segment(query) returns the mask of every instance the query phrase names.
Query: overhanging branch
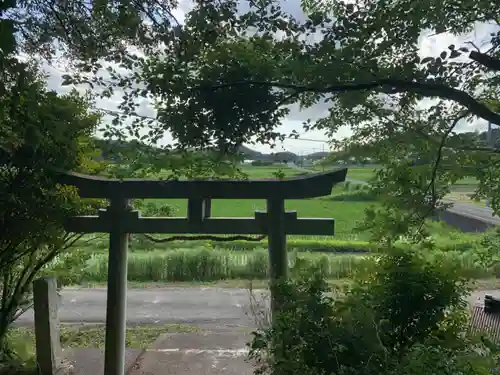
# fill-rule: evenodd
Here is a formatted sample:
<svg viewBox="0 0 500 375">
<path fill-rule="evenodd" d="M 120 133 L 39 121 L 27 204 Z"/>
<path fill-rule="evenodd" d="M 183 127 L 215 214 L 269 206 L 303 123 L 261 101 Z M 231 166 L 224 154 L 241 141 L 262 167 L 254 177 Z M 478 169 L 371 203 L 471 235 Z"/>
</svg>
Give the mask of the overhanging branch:
<svg viewBox="0 0 500 375">
<path fill-rule="evenodd" d="M 390 94 L 406 92 L 413 92 L 428 97 L 438 97 L 456 102 L 468 109 L 471 113 L 487 121 L 500 126 L 500 114 L 491 110 L 485 105 L 481 103 L 465 92 L 448 86 L 443 84 L 424 82 L 407 81 L 395 79 L 382 79 L 371 82 L 365 83 L 350 83 L 326 86 L 322 87 L 307 86 L 276 82 L 256 81 L 242 81 L 209 86 L 200 86 L 192 88 L 191 90 L 210 90 L 214 91 L 230 87 L 252 85 L 294 90 L 302 92 L 327 93 L 340 93 L 344 92 L 381 89 L 381 91 Z"/>
<path fill-rule="evenodd" d="M 479 51 L 471 51 L 469 55 L 469 58 L 486 67 L 492 70 L 496 71 L 500 71 L 500 60 L 492 57 L 486 54 L 478 52 Z"/>
</svg>

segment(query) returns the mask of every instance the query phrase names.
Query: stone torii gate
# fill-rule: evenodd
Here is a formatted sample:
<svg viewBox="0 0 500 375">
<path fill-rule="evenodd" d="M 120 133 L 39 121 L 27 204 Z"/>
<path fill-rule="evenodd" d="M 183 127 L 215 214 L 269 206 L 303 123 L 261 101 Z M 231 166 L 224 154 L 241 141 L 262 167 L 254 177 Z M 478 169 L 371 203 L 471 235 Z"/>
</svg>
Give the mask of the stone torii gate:
<svg viewBox="0 0 500 375">
<path fill-rule="evenodd" d="M 298 218 L 296 211 L 285 211 L 285 199 L 304 199 L 330 195 L 333 186 L 344 181 L 348 170 L 344 169 L 279 180 L 204 180 L 182 181 L 131 179 L 120 180 L 104 178 L 68 172 L 60 174 L 58 181 L 62 184 L 76 186 L 81 198 L 104 198 L 109 200 L 110 204 L 107 209 L 100 210 L 97 216 L 81 216 L 69 218 L 65 226 L 67 231 L 79 233 L 110 233 L 109 250 L 104 374 L 109 375 L 124 375 L 125 357 L 127 267 L 128 233 L 213 234 L 259 234 L 268 236 L 271 281 L 286 277 L 288 267 L 286 248 L 286 235 L 334 235 L 334 218 Z M 142 217 L 138 211 L 132 210 L 129 200 L 134 198 L 182 198 L 188 200 L 187 217 Z M 235 218 L 211 217 L 211 199 L 265 199 L 267 203 L 267 211 L 256 211 L 253 218 Z"/>
</svg>

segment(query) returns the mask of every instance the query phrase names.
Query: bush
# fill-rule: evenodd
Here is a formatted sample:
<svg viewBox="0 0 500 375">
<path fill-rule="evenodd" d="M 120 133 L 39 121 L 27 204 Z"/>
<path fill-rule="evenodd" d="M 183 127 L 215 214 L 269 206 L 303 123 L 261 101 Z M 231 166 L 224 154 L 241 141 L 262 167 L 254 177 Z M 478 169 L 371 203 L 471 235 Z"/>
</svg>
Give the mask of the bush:
<svg viewBox="0 0 500 375">
<path fill-rule="evenodd" d="M 271 287 L 282 310 L 275 314 L 270 326 L 256 331 L 250 346 L 250 357 L 258 361 L 257 373 L 267 373 L 275 375 L 295 374 L 322 375 L 435 374 L 484 374 L 492 368 L 494 361 L 493 352 L 473 336 L 468 335 L 467 309 L 463 297 L 467 290 L 466 281 L 459 272 L 446 265 L 427 262 L 425 258 L 415 253 L 392 249 L 388 254 L 377 256 L 377 262 L 357 274 L 352 287 L 346 290 L 336 290 L 333 298 L 327 295 L 330 290 L 316 268 L 302 273 L 292 280 L 284 281 Z"/>
<path fill-rule="evenodd" d="M 84 274 L 84 270 L 88 260 L 92 258 L 92 253 L 78 248 L 73 248 L 65 252 L 57 255 L 56 255 L 51 263 L 47 264 L 43 272 L 47 276 L 55 276 L 59 287 L 70 285 L 75 285 L 80 283 Z"/>
</svg>

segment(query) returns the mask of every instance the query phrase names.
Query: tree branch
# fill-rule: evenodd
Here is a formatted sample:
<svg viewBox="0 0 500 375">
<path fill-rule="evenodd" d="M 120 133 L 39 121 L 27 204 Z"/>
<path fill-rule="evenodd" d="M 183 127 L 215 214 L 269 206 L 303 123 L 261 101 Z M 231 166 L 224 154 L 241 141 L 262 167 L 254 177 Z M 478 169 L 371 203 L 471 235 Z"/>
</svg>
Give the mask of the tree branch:
<svg viewBox="0 0 500 375">
<path fill-rule="evenodd" d="M 478 52 L 479 51 L 471 51 L 469 55 L 469 58 L 486 67 L 492 70 L 496 71 L 500 71 L 500 60 L 494 58 L 486 54 Z"/>
<path fill-rule="evenodd" d="M 209 86 L 200 86 L 191 88 L 191 90 L 211 90 L 213 91 L 236 86 L 244 86 L 253 85 L 296 90 L 302 92 L 329 93 L 340 93 L 344 92 L 381 89 L 381 91 L 387 94 L 392 94 L 406 92 L 413 92 L 428 97 L 437 97 L 454 101 L 468 109 L 471 113 L 492 123 L 500 126 L 500 114 L 490 110 L 487 106 L 481 103 L 464 91 L 453 88 L 446 85 L 437 83 L 407 81 L 395 79 L 381 79 L 372 82 L 364 83 L 348 83 L 321 87 L 307 86 L 276 82 L 256 81 L 242 81 Z"/>
</svg>

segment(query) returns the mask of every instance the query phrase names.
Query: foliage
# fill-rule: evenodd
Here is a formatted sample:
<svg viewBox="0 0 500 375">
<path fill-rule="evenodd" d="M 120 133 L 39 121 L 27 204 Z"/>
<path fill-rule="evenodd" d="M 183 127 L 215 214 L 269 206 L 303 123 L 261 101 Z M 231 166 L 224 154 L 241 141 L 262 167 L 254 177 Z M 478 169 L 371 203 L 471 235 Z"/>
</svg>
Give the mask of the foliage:
<svg viewBox="0 0 500 375">
<path fill-rule="evenodd" d="M 338 143 L 338 147 L 381 162 L 384 166 L 378 177 L 377 193 L 386 197 L 385 207 L 376 215 L 368 216 L 377 239 L 411 233 L 415 240 L 426 238 L 422 223 L 434 210 L 445 208 L 440 204 L 448 185 L 465 175 L 474 175 L 480 180 L 477 195 L 488 197 L 495 211 L 500 208 L 498 153 L 491 153 L 484 140 L 455 136 L 459 126 L 481 119 L 500 125 L 498 109 L 500 31 L 496 3 L 489 1 L 456 3 L 448 0 L 438 7 L 430 1 L 415 7 L 413 2 L 366 0 L 355 4 L 339 1 L 302 1 L 303 14 L 290 14 L 277 0 L 245 1 L 197 1 L 187 10 L 182 25 L 174 17 L 175 2 L 154 0 L 130 1 L 101 0 L 91 6 L 78 0 L 70 8 L 58 1 L 49 0 L 50 7 L 25 0 L 4 4 L 6 31 L 18 30 L 24 51 L 41 50 L 44 58 L 54 57 L 54 41 L 73 69 L 64 79 L 66 84 L 86 83 L 105 98 L 120 93 L 122 102 L 113 122 L 106 127 L 106 136 L 132 136 L 151 145 L 157 143 L 168 130 L 177 142 L 172 147 L 213 150 L 222 155 L 201 169 L 210 170 L 240 149 L 242 143 L 272 143 L 284 137 L 276 128 L 294 103 L 306 108 L 325 103 L 330 106 L 326 116 L 314 122 L 306 121 L 305 129 L 321 129 L 333 137 L 342 125 L 352 129 L 352 136 Z M 470 32 L 478 24 L 489 25 L 491 33 L 485 36 L 481 48 L 465 39 L 464 43 L 450 45 L 435 56 L 424 56 L 418 48 L 423 39 L 446 33 L 455 36 Z M 154 100 L 158 115 L 154 118 L 137 116 L 137 109 L 145 98 Z M 176 156 L 167 148 L 157 165 Z M 144 157 L 134 162 L 139 165 L 152 158 Z M 5 43 L 16 44 L 12 35 Z M 417 159 L 419 166 L 409 167 Z M 195 165 L 203 160 L 191 160 Z"/>
<path fill-rule="evenodd" d="M 378 177 L 377 192 L 386 197 L 381 220 L 369 215 L 376 240 L 411 232 L 416 241 L 426 237 L 421 222 L 435 210 L 445 208 L 440 204 L 449 184 L 469 173 L 479 178 L 478 195 L 488 197 L 495 211 L 500 207 L 498 157 L 481 141 L 455 135 L 459 125 L 481 119 L 500 125 L 498 109 L 500 33 L 496 6 L 491 1 L 457 4 L 451 0 L 438 7 L 428 2 L 416 8 L 411 0 L 396 3 L 368 0 L 354 4 L 336 1 L 303 1 L 304 15 L 293 17 L 276 1 L 198 1 L 187 11 L 182 25 L 172 15 L 175 3 L 146 0 L 140 3 L 122 0 L 116 12 L 104 10 L 113 8 L 114 0 L 103 0 L 90 9 L 86 6 L 67 8 L 56 2 L 45 8 L 20 0 L 10 6 L 9 20 L 17 20 L 29 10 L 37 9 L 29 23 L 20 23 L 27 51 L 42 46 L 46 56 L 52 55 L 47 47 L 56 39 L 72 59 L 74 72 L 65 77 L 66 84 L 87 83 L 108 98 L 119 89 L 124 95 L 116 120 L 106 128 L 108 135 L 131 135 L 154 144 L 168 131 L 174 136 L 177 147 L 211 149 L 223 154 L 236 152 L 243 142 L 271 143 L 284 137 L 276 129 L 294 102 L 304 108 L 323 103 L 330 105 L 327 116 L 315 122 L 307 121 L 304 129 L 322 129 L 332 136 L 343 126 L 349 126 L 354 134 L 337 145 L 381 162 L 384 166 Z M 483 39 L 487 47 L 480 49 L 473 42 L 450 45 L 435 56 L 423 56 L 419 50 L 420 42 L 432 33 L 457 35 L 470 31 L 477 23 L 490 24 L 492 32 Z M 136 117 L 136 110 L 144 98 L 153 98 L 159 115 L 155 119 Z M 130 115 L 136 120 L 123 127 L 116 126 Z M 120 39 L 132 49 L 111 42 Z M 440 99 L 423 101 L 424 97 Z M 417 159 L 418 166 L 409 167 Z"/>
<path fill-rule="evenodd" d="M 498 250 L 500 247 L 500 231 L 497 227 L 495 230 L 491 232 L 486 234 L 480 241 L 480 251 L 478 251 L 479 262 L 485 267 L 493 268 L 495 271 L 497 277 L 500 276 L 500 255 Z"/>
<path fill-rule="evenodd" d="M 449 369 L 454 368 L 452 373 L 483 374 L 494 366 L 493 354 L 477 340 L 467 334 L 468 323 L 466 302 L 462 301 L 467 289 L 459 273 L 446 265 L 430 263 L 413 252 L 390 251 L 380 256 L 374 266 L 361 272 L 355 280 L 353 286 L 344 291 L 337 291 L 332 298 L 326 294 L 331 291 L 314 269 L 300 272 L 295 280 L 283 281 L 275 286 L 281 310 L 275 314 L 271 326 L 254 333 L 254 338 L 250 345 L 251 355 L 260 364 L 257 372 L 275 375 L 297 373 L 314 375 L 325 374 L 406 374 L 421 373 L 422 368 L 427 373 L 447 374 Z"/>
<path fill-rule="evenodd" d="M 3 135 L 0 147 L 0 193 L 3 198 L 0 203 L 0 291 L 2 295 L 0 302 L 0 361 L 12 355 L 5 338 L 11 323 L 31 305 L 30 295 L 32 282 L 46 264 L 53 260 L 56 255 L 71 245 L 80 235 L 64 232 L 63 223 L 66 216 L 93 211 L 99 202 L 80 200 L 75 189 L 57 184 L 56 171 L 92 169 L 93 165 L 85 154 L 92 148 L 88 141 L 100 118 L 98 114 L 87 111 L 91 100 L 88 96 L 81 96 L 75 91 L 59 96 L 54 92 L 46 90 L 42 75 L 31 63 L 23 63 L 5 52 L 0 58 L 3 64 L 3 78 L 0 89 L 0 130 Z"/>
<path fill-rule="evenodd" d="M 305 124 L 305 129 L 325 130 L 332 137 L 343 126 L 350 127 L 353 135 L 336 145 L 376 160 L 382 164 L 371 191 L 382 199 L 384 206 L 368 211 L 366 228 L 372 229 L 374 239 L 391 245 L 402 234 L 415 241 L 426 240 L 425 218 L 446 206 L 441 202 L 452 184 L 465 175 L 473 175 L 479 179 L 478 196 L 488 197 L 495 211 L 500 211 L 498 154 L 480 140 L 455 135 L 459 125 L 479 119 L 500 125 L 498 109 L 500 36 L 497 5 L 493 1 L 465 2 L 446 0 L 438 5 L 427 1 L 416 7 L 414 1 L 303 1 L 304 19 L 290 15 L 274 0 L 248 1 L 195 1 L 182 25 L 173 17 L 174 1 L 99 0 L 90 4 L 81 0 L 72 2 L 16 0 L 1 4 L 2 54 L 14 54 L 18 40 L 29 53 L 38 52 L 47 60 L 62 52 L 74 70 L 64 77 L 65 84 L 86 83 L 103 97 L 122 96 L 119 112 L 105 130 L 106 137 L 131 135 L 148 144 L 155 144 L 169 131 L 182 151 L 167 148 L 154 157 L 140 152 L 108 172 L 118 176 L 142 170 L 146 160 L 158 169 L 183 169 L 177 176 L 212 178 L 220 164 L 224 173 L 235 176 L 234 155 L 243 143 L 272 143 L 285 137 L 276 130 L 294 103 L 305 109 L 326 102 L 330 107 L 325 117 Z M 302 288 L 309 296 L 289 286 L 290 311 L 315 312 L 320 319 L 313 320 L 307 315 L 292 315 L 279 333 L 288 340 L 279 355 L 289 361 L 272 363 L 276 373 L 299 372 L 313 374 L 322 369 L 339 374 L 368 373 L 416 373 L 422 360 L 437 374 L 441 363 L 456 365 L 455 372 L 467 372 L 457 357 L 478 360 L 467 373 L 482 373 L 487 363 L 470 349 L 469 340 L 456 338 L 462 321 L 441 316 L 444 308 L 460 294 L 451 271 L 426 265 L 420 260 L 390 253 L 379 274 L 354 288 L 342 303 L 324 302 L 320 280 Z M 40 119 L 37 102 L 25 99 L 25 87 L 17 91 L 6 86 L 23 80 L 4 79 L 1 95 L 9 91 L 2 105 L 2 149 L 8 152 L 23 142 L 14 134 L 17 124 Z M 418 45 L 423 31 L 458 34 L 470 30 L 476 23 L 491 23 L 495 27 L 484 48 L 471 50 L 464 44 L 449 46 L 437 56 L 420 56 Z M 426 306 L 425 293 L 402 295 L 398 281 L 411 290 L 432 292 L 431 296 L 445 296 L 424 312 L 417 306 Z M 138 117 L 136 111 L 145 98 L 155 100 L 157 118 Z M 420 276 L 401 278 L 393 269 L 405 260 L 408 272 L 420 271 Z M 418 310 L 395 310 L 387 304 L 404 301 Z M 305 344 L 295 345 L 294 338 L 305 338 Z M 438 328 L 445 333 L 446 340 L 434 333 Z M 24 111 L 11 112 L 13 102 Z M 31 129 L 25 133 L 36 140 L 37 134 Z M 56 225 L 46 236 L 59 233 Z M 209 153 L 195 154 L 191 150 L 200 149 Z M 440 327 L 447 318 L 454 324 Z M 3 58 L 4 67 L 13 62 Z M 73 208 L 67 199 L 67 212 Z M 302 357 L 307 363 L 295 362 Z"/>
<path fill-rule="evenodd" d="M 63 252 L 58 252 L 51 261 L 45 264 L 42 271 L 45 276 L 51 276 L 56 278 L 59 289 L 60 288 L 67 285 L 78 285 L 84 277 L 84 269 L 87 262 L 93 256 L 90 252 L 77 248 L 72 247 Z"/>
</svg>

